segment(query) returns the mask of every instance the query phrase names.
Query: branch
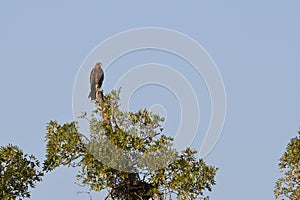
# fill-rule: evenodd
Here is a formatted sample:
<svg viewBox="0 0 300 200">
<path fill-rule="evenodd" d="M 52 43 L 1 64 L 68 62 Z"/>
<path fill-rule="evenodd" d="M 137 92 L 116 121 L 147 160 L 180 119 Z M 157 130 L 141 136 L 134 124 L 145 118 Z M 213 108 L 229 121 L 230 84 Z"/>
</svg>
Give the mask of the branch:
<svg viewBox="0 0 300 200">
<path fill-rule="evenodd" d="M 114 107 L 112 107 L 112 122 L 113 122 L 115 127 L 118 129 L 119 129 L 119 127 L 116 121 L 114 111 Z"/>
<path fill-rule="evenodd" d="M 141 200 L 143 200 L 143 198 L 135 192 L 133 193 L 137 196 L 139 196 L 137 197 Z"/>
<path fill-rule="evenodd" d="M 87 192 L 83 191 L 79 191 L 78 193 L 77 191 L 77 195 L 82 194 L 84 193 L 89 195 L 89 199 L 92 200 L 92 197 L 90 193 L 91 193 L 91 191 Z"/>
<path fill-rule="evenodd" d="M 111 190 L 108 195 L 103 199 L 106 200 L 107 200 L 112 193 L 113 190 Z"/>
<path fill-rule="evenodd" d="M 107 116 L 106 110 L 104 104 L 103 91 L 99 89 L 101 89 L 97 83 L 96 88 L 97 99 L 100 104 L 101 109 L 102 113 L 102 117 L 106 122 L 108 127 L 111 127 L 111 124 L 109 118 Z"/>
</svg>

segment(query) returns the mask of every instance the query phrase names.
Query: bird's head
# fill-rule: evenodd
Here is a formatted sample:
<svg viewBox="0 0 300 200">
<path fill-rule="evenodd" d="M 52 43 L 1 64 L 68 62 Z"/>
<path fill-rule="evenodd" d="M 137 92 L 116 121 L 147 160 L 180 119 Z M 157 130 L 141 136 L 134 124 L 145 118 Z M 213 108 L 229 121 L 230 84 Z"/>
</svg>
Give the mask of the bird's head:
<svg viewBox="0 0 300 200">
<path fill-rule="evenodd" d="M 97 62 L 95 65 L 95 67 L 102 67 L 102 63 L 101 62 Z"/>
</svg>

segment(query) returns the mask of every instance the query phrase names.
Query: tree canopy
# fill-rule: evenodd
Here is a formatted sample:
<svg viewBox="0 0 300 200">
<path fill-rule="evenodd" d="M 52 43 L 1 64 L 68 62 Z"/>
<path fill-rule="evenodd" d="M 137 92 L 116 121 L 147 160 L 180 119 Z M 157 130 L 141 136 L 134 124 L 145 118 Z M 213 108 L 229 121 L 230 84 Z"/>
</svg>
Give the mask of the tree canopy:
<svg viewBox="0 0 300 200">
<path fill-rule="evenodd" d="M 279 198 L 283 199 L 298 200 L 300 199 L 300 131 L 298 131 L 298 135 L 295 137 L 291 139 L 286 148 L 286 150 L 282 156 L 279 163 L 279 168 L 282 173 L 284 173 L 283 177 L 279 178 L 276 184 L 274 192 L 276 198 L 279 199 Z"/>
<path fill-rule="evenodd" d="M 80 117 L 89 121 L 90 127 L 88 135 L 80 133 L 77 121 L 61 124 L 56 121 L 50 121 L 47 126 L 47 132 L 45 137 L 46 147 L 46 157 L 40 170 L 40 162 L 32 155 L 25 154 L 16 146 L 9 145 L 4 147 L 0 147 L 0 199 L 10 200 L 28 198 L 30 197 L 30 188 L 34 188 L 36 183 L 42 180 L 44 174 L 61 166 L 77 167 L 81 168 L 76 177 L 82 186 L 88 186 L 89 191 L 109 190 L 105 199 L 127 200 L 170 199 L 208 199 L 205 192 L 210 191 L 215 183 L 216 167 L 208 165 L 203 160 L 196 157 L 197 151 L 188 147 L 180 153 L 173 146 L 173 138 L 165 135 L 161 124 L 164 119 L 146 109 L 141 109 L 136 112 L 126 112 L 119 109 L 119 99 L 120 89 L 104 95 L 101 91 L 100 101 L 95 101 L 95 109 L 91 116 L 84 114 Z"/>
<path fill-rule="evenodd" d="M 16 146 L 9 145 L 4 147 L 0 147 L 0 199 L 11 200 L 18 199 L 22 199 L 30 196 L 29 188 L 35 188 L 35 183 L 41 181 L 41 177 L 43 176 L 43 172 L 39 171 L 38 169 L 40 165 L 39 161 L 32 155 L 28 155 L 23 153 L 23 151 Z"/>
<path fill-rule="evenodd" d="M 188 199 L 205 198 L 204 191 L 211 191 L 212 187 L 215 183 L 215 177 L 217 168 L 206 164 L 203 159 L 197 159 L 196 156 L 197 151 L 189 148 L 186 149 L 182 152 L 178 152 L 172 148 L 173 142 L 173 138 L 169 137 L 162 133 L 163 129 L 161 126 L 163 119 L 147 110 L 143 109 L 136 112 L 124 112 L 119 109 L 119 95 L 120 91 L 113 91 L 103 96 L 103 102 L 95 102 L 96 108 L 90 119 L 85 113 L 82 117 L 90 121 L 90 137 L 83 136 L 78 130 L 78 126 L 77 122 L 61 124 L 55 121 L 50 121 L 47 128 L 47 133 L 45 140 L 47 144 L 46 149 L 46 159 L 44 163 L 44 168 L 45 172 L 53 170 L 61 165 L 73 167 L 80 167 L 81 169 L 77 176 L 83 186 L 89 186 L 90 190 L 99 191 L 106 189 L 109 191 L 106 199 L 134 200 L 159 199 L 170 199 L 175 196 L 178 199 Z M 103 117 L 99 117 L 101 112 Z"/>
</svg>

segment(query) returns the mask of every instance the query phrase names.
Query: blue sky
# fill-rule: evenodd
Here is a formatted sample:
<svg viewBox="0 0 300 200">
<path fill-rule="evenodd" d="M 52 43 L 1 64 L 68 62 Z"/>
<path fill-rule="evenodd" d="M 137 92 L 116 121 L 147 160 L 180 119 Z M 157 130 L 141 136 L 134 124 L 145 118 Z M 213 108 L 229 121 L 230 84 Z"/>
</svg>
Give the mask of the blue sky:
<svg viewBox="0 0 300 200">
<path fill-rule="evenodd" d="M 46 123 L 53 118 L 63 123 L 73 120 L 72 111 L 72 96 L 73 86 L 77 72 L 84 59 L 95 46 L 110 36 L 129 29 L 149 26 L 169 28 L 185 33 L 194 39 L 206 49 L 217 65 L 224 81 L 227 97 L 227 113 L 226 122 L 220 140 L 206 159 L 208 163 L 218 166 L 217 184 L 210 195 L 212 199 L 273 199 L 273 187 L 276 180 L 280 175 L 277 166 L 278 160 L 290 138 L 296 135 L 300 122 L 299 118 L 300 86 L 299 81 L 300 67 L 299 54 L 300 50 L 299 1 L 256 1 L 200 1 L 192 0 L 187 2 L 165 1 L 106 1 L 59 1 L 43 2 L 33 1 L 1 1 L 0 6 L 0 85 L 1 97 L 0 101 L 1 123 L 0 145 L 14 144 L 19 146 L 27 153 L 34 154 L 40 159 L 44 158 L 44 139 Z M 74 184 L 76 169 L 60 168 L 46 176 L 32 193 L 32 200 L 45 199 L 88 199 L 88 196 L 75 194 L 81 189 Z M 171 56 L 152 52 L 143 52 L 147 56 L 140 61 L 148 61 L 149 55 L 153 55 L 157 60 L 161 59 L 171 64 L 177 63 Z M 143 97 L 149 93 L 140 91 L 133 107 L 146 106 L 154 102 L 144 102 Z M 177 66 L 177 70 L 182 72 L 193 84 L 197 84 L 192 71 L 185 70 Z M 107 74 L 106 79 L 117 80 L 118 68 L 113 68 Z M 171 131 L 177 124 L 176 114 L 167 125 Z M 118 61 L 130 66 L 129 57 Z M 205 115 L 206 99 L 200 104 Z M 177 103 L 174 99 L 166 97 L 172 106 Z M 111 90 L 111 85 L 104 83 L 104 89 Z M 131 60 L 142 57 L 137 53 Z M 151 96 L 157 94 L 152 89 Z M 198 142 L 193 145 L 198 148 Z M 160 87 L 159 91 L 164 94 Z"/>
</svg>

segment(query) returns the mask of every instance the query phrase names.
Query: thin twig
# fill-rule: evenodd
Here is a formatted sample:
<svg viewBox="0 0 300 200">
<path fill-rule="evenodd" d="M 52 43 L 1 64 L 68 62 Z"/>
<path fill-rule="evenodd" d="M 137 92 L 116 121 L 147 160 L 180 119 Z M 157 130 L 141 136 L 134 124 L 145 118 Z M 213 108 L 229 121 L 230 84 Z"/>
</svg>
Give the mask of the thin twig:
<svg viewBox="0 0 300 200">
<path fill-rule="evenodd" d="M 79 191 L 78 193 L 77 191 L 77 195 L 82 194 L 84 193 L 89 195 L 89 199 L 92 200 L 92 198 L 91 191 L 87 192 L 83 191 Z"/>
<path fill-rule="evenodd" d="M 103 199 L 106 200 L 107 200 L 112 193 L 113 190 L 111 190 L 108 195 Z"/>
</svg>

